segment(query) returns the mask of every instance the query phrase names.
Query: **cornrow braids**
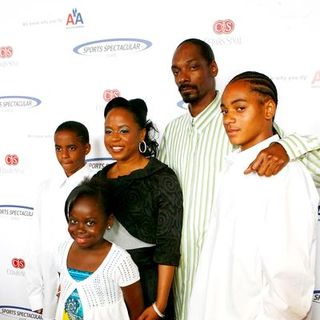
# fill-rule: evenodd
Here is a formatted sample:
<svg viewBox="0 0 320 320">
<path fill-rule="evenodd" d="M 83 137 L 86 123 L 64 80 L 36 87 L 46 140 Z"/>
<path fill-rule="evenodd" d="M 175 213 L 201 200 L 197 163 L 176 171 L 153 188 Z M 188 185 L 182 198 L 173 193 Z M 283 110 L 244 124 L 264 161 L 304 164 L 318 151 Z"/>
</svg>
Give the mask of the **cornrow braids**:
<svg viewBox="0 0 320 320">
<path fill-rule="evenodd" d="M 269 77 L 264 74 L 258 72 L 252 71 L 247 71 L 237 75 L 233 78 L 231 79 L 229 83 L 232 83 L 236 81 L 241 80 L 249 82 L 251 86 L 251 89 L 264 96 L 268 96 L 272 98 L 277 105 L 278 101 L 278 95 L 276 87 L 274 83 Z"/>
</svg>

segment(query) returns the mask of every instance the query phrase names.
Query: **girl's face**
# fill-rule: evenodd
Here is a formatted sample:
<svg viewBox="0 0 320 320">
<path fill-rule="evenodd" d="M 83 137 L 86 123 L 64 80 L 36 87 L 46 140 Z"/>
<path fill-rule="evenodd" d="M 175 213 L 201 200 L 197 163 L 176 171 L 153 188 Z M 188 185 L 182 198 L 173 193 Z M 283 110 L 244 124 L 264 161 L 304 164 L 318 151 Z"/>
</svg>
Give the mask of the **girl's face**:
<svg viewBox="0 0 320 320">
<path fill-rule="evenodd" d="M 89 153 L 90 149 L 90 144 L 84 144 L 76 134 L 75 132 L 67 130 L 58 131 L 54 136 L 55 150 L 57 159 L 68 177 L 75 173 L 85 165 L 85 156 Z"/>
<path fill-rule="evenodd" d="M 118 108 L 111 109 L 105 118 L 105 131 L 104 140 L 105 146 L 108 151 L 113 158 L 117 161 L 127 161 L 142 156 L 139 152 L 139 143 L 144 139 L 146 130 L 140 128 L 134 118 L 132 113 L 123 108 L 120 107 Z"/>
<path fill-rule="evenodd" d="M 112 217 L 107 218 L 104 213 L 101 207 L 97 203 L 96 199 L 92 197 L 86 196 L 82 196 L 76 200 L 70 212 L 69 218 L 68 229 L 70 235 L 78 245 L 79 247 L 84 248 L 88 248 L 93 249 L 98 247 L 104 243 L 103 235 L 108 225 L 112 225 Z"/>
<path fill-rule="evenodd" d="M 233 145 L 237 145 L 241 146 L 241 150 L 245 150 L 264 140 L 272 135 L 272 120 L 275 110 L 275 103 L 270 99 L 264 99 L 259 93 L 252 91 L 249 82 L 241 80 L 228 84 L 223 93 L 221 103 L 221 111 L 223 115 L 223 122 L 225 129 L 230 141 Z"/>
</svg>

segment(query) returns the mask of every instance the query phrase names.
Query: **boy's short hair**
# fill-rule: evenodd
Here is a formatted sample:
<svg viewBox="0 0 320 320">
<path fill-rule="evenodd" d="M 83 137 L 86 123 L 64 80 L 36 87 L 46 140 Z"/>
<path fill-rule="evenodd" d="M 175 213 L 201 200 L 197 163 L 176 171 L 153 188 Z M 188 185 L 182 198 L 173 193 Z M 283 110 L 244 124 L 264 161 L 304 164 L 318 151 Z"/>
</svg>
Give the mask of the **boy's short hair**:
<svg viewBox="0 0 320 320">
<path fill-rule="evenodd" d="M 89 133 L 87 128 L 86 127 L 86 126 L 79 122 L 75 121 L 67 121 L 60 124 L 55 131 L 55 135 L 58 132 L 65 130 L 69 131 L 74 132 L 83 144 L 85 144 L 89 143 Z"/>
</svg>

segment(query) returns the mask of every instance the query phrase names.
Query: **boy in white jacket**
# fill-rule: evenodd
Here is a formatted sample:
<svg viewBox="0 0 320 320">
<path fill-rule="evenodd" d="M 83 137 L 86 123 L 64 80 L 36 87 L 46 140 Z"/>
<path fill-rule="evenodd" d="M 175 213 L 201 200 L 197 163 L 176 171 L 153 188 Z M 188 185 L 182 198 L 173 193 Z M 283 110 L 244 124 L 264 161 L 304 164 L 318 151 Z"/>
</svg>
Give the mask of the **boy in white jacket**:
<svg viewBox="0 0 320 320">
<path fill-rule="evenodd" d="M 266 75 L 256 72 L 245 72 L 233 78 L 224 90 L 221 106 L 224 127 L 231 143 L 240 147 L 228 156 L 218 184 L 218 190 L 214 205 L 214 212 L 208 228 L 189 305 L 188 320 L 300 320 L 309 318 L 314 286 L 317 209 L 319 199 L 315 186 L 307 170 L 297 161 L 292 161 L 276 175 L 269 178 L 261 177 L 254 173 L 248 175 L 244 174 L 248 161 L 271 143 L 280 139 L 273 132 L 272 126 L 277 104 L 277 91 L 273 82 Z"/>
<path fill-rule="evenodd" d="M 85 158 L 90 151 L 89 134 L 87 128 L 81 123 L 74 121 L 68 121 L 59 125 L 56 130 L 54 136 L 55 150 L 57 159 L 63 170 L 61 174 L 53 177 L 41 183 L 37 196 L 37 202 L 34 209 L 34 228 L 30 245 L 29 257 L 26 264 L 27 291 L 30 305 L 32 310 L 42 314 L 43 319 L 47 320 L 51 320 L 55 319 L 55 315 L 57 303 L 57 297 L 58 275 L 54 266 L 54 253 L 59 243 L 69 237 L 66 226 L 66 221 L 64 213 L 65 200 L 73 188 L 77 186 L 84 178 L 91 177 L 94 173 L 86 163 Z"/>
</svg>

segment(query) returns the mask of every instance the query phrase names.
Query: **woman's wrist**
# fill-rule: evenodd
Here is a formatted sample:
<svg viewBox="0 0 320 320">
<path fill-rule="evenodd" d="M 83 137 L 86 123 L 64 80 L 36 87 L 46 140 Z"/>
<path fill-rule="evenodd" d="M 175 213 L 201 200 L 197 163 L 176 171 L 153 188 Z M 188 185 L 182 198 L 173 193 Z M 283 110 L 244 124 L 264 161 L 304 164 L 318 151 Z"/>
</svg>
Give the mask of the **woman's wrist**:
<svg viewBox="0 0 320 320">
<path fill-rule="evenodd" d="M 157 304 L 156 303 L 155 301 L 152 305 L 153 308 L 156 313 L 160 318 L 164 318 L 165 316 L 158 308 Z"/>
</svg>

